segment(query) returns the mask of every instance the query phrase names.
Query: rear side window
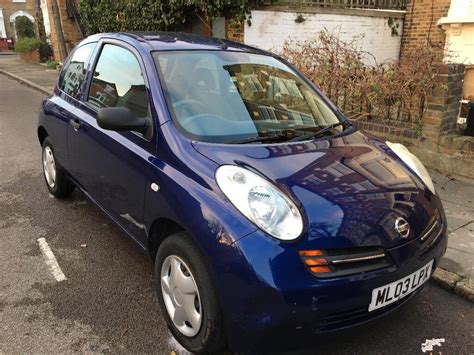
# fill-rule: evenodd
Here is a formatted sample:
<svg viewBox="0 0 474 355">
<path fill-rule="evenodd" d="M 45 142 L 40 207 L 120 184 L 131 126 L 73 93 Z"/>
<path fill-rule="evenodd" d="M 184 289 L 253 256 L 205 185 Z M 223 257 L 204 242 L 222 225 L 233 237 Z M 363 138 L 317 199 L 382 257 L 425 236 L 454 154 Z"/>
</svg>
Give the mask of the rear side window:
<svg viewBox="0 0 474 355">
<path fill-rule="evenodd" d="M 82 46 L 76 49 L 66 67 L 62 70 L 59 83 L 60 89 L 69 95 L 77 99 L 79 99 L 81 91 L 81 86 L 84 80 L 88 62 L 90 55 L 96 44 L 97 43 L 90 43 Z"/>
<path fill-rule="evenodd" d="M 127 107 L 134 113 L 136 117 L 147 117 L 149 105 L 147 91 L 141 69 L 137 58 L 127 49 L 111 44 L 106 44 L 103 48 L 96 66 L 90 87 L 87 101 L 98 109 L 108 107 Z"/>
</svg>

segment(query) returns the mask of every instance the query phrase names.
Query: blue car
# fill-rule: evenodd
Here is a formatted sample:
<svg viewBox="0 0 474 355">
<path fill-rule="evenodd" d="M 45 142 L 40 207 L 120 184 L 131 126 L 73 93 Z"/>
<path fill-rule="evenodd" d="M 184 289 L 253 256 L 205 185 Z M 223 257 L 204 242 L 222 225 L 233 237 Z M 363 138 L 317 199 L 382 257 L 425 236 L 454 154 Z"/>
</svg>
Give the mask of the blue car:
<svg viewBox="0 0 474 355">
<path fill-rule="evenodd" d="M 429 174 L 417 158 L 402 145 L 378 140 L 359 131 L 313 84 L 288 63 L 274 54 L 230 41 L 171 33 L 112 33 L 91 36 L 79 43 L 65 62 L 53 93 L 41 103 L 38 128 L 46 186 L 52 195 L 61 199 L 77 188 L 87 196 L 154 262 L 159 302 L 172 335 L 189 351 L 200 353 L 216 352 L 228 346 L 233 351 L 257 350 L 280 343 L 298 348 L 324 334 L 363 324 L 391 312 L 420 291 L 438 265 L 447 245 L 445 214 Z"/>
</svg>

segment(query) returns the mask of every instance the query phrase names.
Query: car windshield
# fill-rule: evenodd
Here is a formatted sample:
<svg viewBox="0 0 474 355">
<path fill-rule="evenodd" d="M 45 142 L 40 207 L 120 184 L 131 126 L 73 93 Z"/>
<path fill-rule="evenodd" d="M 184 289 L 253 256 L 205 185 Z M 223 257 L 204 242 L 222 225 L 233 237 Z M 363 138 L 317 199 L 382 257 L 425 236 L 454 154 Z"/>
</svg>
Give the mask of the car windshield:
<svg viewBox="0 0 474 355">
<path fill-rule="evenodd" d="M 315 90 L 305 83 L 295 71 L 280 61 L 270 56 L 248 53 L 228 51 L 169 51 L 153 53 L 170 111 L 177 125 L 185 135 L 199 141 L 230 143 L 265 142 L 276 142 L 302 140 L 316 137 L 319 132 L 332 135 L 342 132 L 347 123 L 341 121 Z"/>
</svg>

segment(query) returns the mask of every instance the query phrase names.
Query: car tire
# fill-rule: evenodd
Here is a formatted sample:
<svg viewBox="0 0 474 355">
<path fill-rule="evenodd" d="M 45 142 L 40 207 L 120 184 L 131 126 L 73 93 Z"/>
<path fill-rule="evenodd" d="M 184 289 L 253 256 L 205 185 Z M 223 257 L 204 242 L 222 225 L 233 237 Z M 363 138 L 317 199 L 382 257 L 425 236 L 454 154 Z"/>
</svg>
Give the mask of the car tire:
<svg viewBox="0 0 474 355">
<path fill-rule="evenodd" d="M 196 353 L 217 353 L 225 347 L 225 341 L 222 311 L 217 296 L 216 288 L 213 281 L 208 263 L 196 244 L 186 232 L 179 232 L 168 237 L 161 244 L 156 255 L 155 270 L 159 303 L 166 320 L 169 329 L 178 342 L 189 351 Z M 199 329 L 195 329 L 189 321 L 187 325 L 185 320 L 182 325 L 179 318 L 188 318 L 179 316 L 173 320 L 168 307 L 175 308 L 175 315 L 179 314 L 178 307 L 186 308 L 185 296 L 189 299 L 193 294 L 191 293 L 192 285 L 191 280 L 198 290 L 194 296 L 194 308 L 191 313 L 200 315 L 200 324 Z M 174 275 L 178 275 L 171 264 L 179 265 L 180 272 L 178 279 L 184 275 L 189 278 L 184 279 L 186 287 L 179 290 L 180 282 L 170 282 Z M 174 298 L 169 296 L 169 288 L 174 288 L 173 294 Z"/>
<path fill-rule="evenodd" d="M 68 196 L 74 191 L 74 185 L 68 180 L 67 173 L 61 166 L 56 158 L 54 148 L 48 136 L 46 137 L 42 145 L 42 157 L 43 175 L 49 192 L 56 198 L 63 198 Z"/>
</svg>

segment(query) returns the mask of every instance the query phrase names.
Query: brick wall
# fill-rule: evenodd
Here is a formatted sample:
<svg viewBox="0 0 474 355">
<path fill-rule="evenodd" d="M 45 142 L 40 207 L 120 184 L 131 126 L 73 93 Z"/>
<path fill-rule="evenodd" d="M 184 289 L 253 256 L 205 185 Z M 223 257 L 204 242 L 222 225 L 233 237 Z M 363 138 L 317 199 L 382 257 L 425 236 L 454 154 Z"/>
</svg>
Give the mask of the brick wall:
<svg viewBox="0 0 474 355">
<path fill-rule="evenodd" d="M 456 130 L 457 120 L 459 114 L 460 104 L 460 100 L 462 97 L 463 82 L 465 67 L 461 64 L 441 64 L 437 66 L 437 81 L 443 86 L 433 91 L 427 102 L 427 109 L 425 110 L 423 118 L 424 122 L 424 136 L 434 141 L 438 140 L 440 136 L 452 133 Z"/>
<path fill-rule="evenodd" d="M 68 18 L 67 10 L 66 6 L 67 0 L 55 0 L 57 1 L 60 12 L 61 23 L 66 46 L 68 53 L 70 52 L 76 43 L 82 39 L 78 29 L 73 19 Z M 54 58 L 57 60 L 63 60 L 66 58 L 61 58 L 57 33 L 56 31 L 53 14 L 54 14 L 52 6 L 51 1 L 48 1 L 48 13 L 50 18 L 51 30 L 51 38 L 53 50 Z M 77 5 L 80 1 L 76 0 Z"/>
<path fill-rule="evenodd" d="M 225 21 L 225 25 L 226 39 L 237 42 L 242 43 L 244 43 L 244 27 L 243 23 L 230 19 L 226 19 Z"/>
<path fill-rule="evenodd" d="M 359 127 L 385 139 L 393 141 L 398 141 L 406 145 L 426 166 L 450 173 L 457 176 L 471 179 L 474 174 L 474 137 L 460 135 L 456 123 L 459 112 L 465 66 L 461 64 L 439 64 L 436 68 L 437 81 L 444 86 L 433 91 L 427 100 L 427 107 L 423 116 L 423 128 L 422 137 L 418 139 L 415 134 L 406 128 L 386 127 L 379 124 L 359 123 Z"/>
<path fill-rule="evenodd" d="M 27 0 L 24 2 L 14 2 L 11 0 L 0 0 L 0 6 L 3 10 L 4 22 L 7 35 L 8 38 L 14 38 L 14 30 L 12 27 L 9 19 L 12 14 L 18 11 L 24 11 L 28 13 L 35 18 L 34 0 Z"/>
<path fill-rule="evenodd" d="M 445 33 L 437 25 L 437 21 L 442 17 L 447 15 L 451 0 L 408 0 L 404 24 L 401 51 L 401 60 L 406 52 L 421 46 L 428 44 L 435 46 L 441 51 L 444 51 L 445 37 Z"/>
<path fill-rule="evenodd" d="M 1 51 L 5 51 L 9 50 L 9 45 L 6 39 L 1 39 L 0 37 L 0 53 Z"/>
</svg>

